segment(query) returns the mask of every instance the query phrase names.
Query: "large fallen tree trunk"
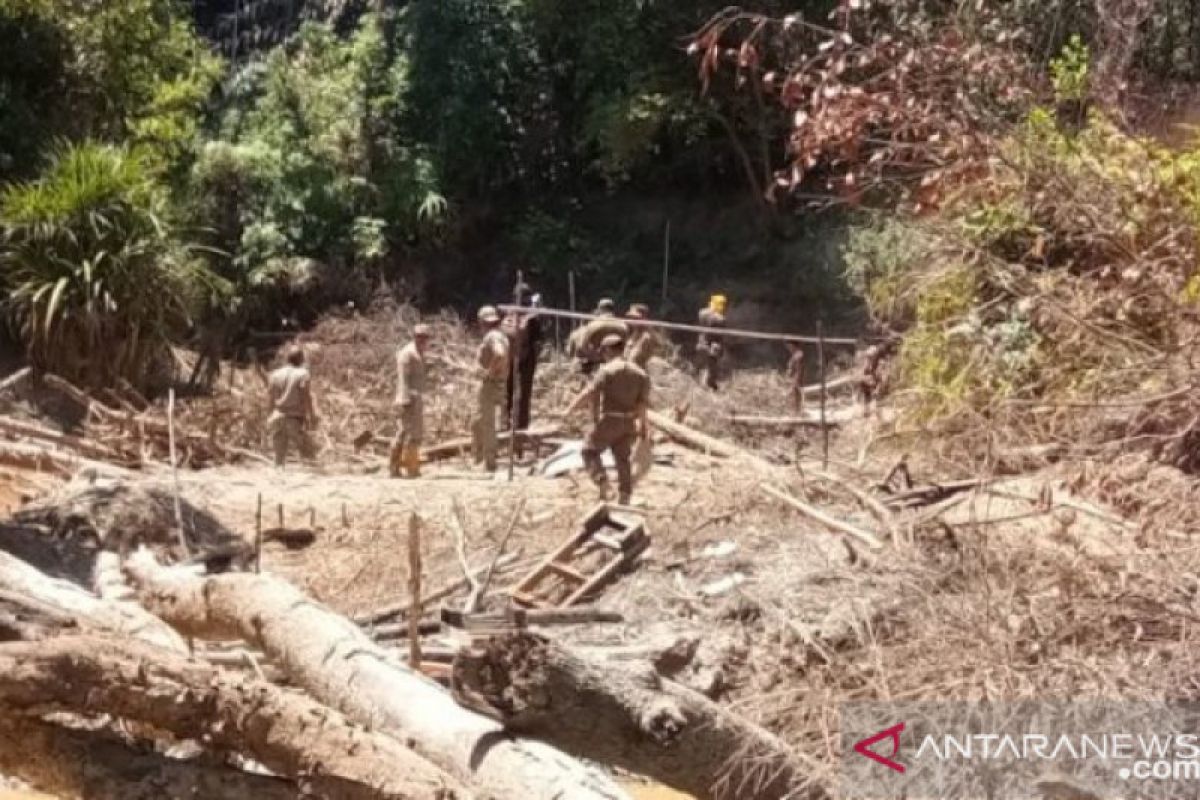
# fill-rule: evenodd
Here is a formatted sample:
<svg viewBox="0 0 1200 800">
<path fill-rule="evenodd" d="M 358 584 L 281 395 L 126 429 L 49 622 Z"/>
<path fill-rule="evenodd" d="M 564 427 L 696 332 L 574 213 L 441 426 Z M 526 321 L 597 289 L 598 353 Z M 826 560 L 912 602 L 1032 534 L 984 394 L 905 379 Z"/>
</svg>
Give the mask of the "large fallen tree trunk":
<svg viewBox="0 0 1200 800">
<path fill-rule="evenodd" d="M 441 687 L 398 663 L 348 620 L 312 600 L 284 581 L 266 575 L 230 574 L 203 578 L 158 565 L 147 551 L 133 555 L 126 565 L 143 605 L 188 635 L 216 639 L 243 638 L 260 647 L 285 673 L 314 696 L 367 726 L 387 730 L 410 742 L 416 751 L 479 790 L 478 794 L 501 800 L 627 800 L 627 795 L 607 777 L 546 744 L 507 735 L 499 723 L 460 707 Z"/>
<path fill-rule="evenodd" d="M 800 762 L 781 740 L 763 729 L 740 718 L 696 692 L 662 678 L 650 668 L 623 667 L 608 661 L 581 657 L 534 634 L 521 633 L 490 639 L 486 645 L 462 652 L 455 660 L 452 683 L 459 702 L 500 719 L 510 731 L 539 737 L 571 752 L 646 775 L 702 800 L 773 800 L 801 796 L 805 783 Z"/>
<path fill-rule="evenodd" d="M 64 636 L 40 642 L 0 644 L 0 707 L 7 713 L 63 711 L 79 714 L 105 714 L 145 723 L 185 739 L 202 740 L 208 745 L 248 755 L 278 774 L 295 780 L 303 790 L 334 800 L 454 800 L 470 797 L 461 785 L 387 735 L 370 732 L 304 696 L 285 692 L 265 682 L 247 680 L 146 645 L 93 636 Z"/>
<path fill-rule="evenodd" d="M 19 616 L 24 615 L 36 620 L 40 617 L 68 620 L 81 630 L 103 632 L 146 642 L 177 652 L 186 652 L 185 643 L 175 630 L 134 603 L 102 600 L 71 582 L 52 578 L 6 552 L 0 550 L 0 608 Z"/>
<path fill-rule="evenodd" d="M 51 793 L 62 800 L 93 800 L 98 797 L 128 800 L 163 800 L 167 798 L 199 798 L 209 800 L 299 800 L 302 791 L 290 782 L 277 778 L 250 774 L 231 768 L 170 758 L 129 744 L 109 732 L 74 730 L 36 719 L 0 715 L 0 772 L 20 779 L 41 791 Z"/>
</svg>

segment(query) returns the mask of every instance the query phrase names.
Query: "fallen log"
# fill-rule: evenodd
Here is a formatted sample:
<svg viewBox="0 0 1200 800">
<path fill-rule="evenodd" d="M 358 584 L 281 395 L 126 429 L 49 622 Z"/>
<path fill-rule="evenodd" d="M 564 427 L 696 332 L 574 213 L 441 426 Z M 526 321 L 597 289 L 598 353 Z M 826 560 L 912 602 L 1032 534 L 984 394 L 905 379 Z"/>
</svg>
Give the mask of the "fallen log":
<svg viewBox="0 0 1200 800">
<path fill-rule="evenodd" d="M 607 777 L 548 745 L 507 735 L 498 723 L 463 708 L 435 683 L 399 664 L 352 623 L 312 600 L 284 581 L 267 575 L 231 574 L 202 578 L 158 565 L 148 551 L 139 551 L 125 565 L 144 606 L 190 636 L 220 639 L 243 638 L 262 649 L 290 678 L 318 699 L 371 728 L 388 731 L 411 743 L 417 752 L 488 797 L 498 800 L 628 800 L 628 796 Z"/>
<path fill-rule="evenodd" d="M 703 433 L 676 421 L 661 413 L 651 410 L 648 414 L 648 418 L 654 428 L 663 432 L 671 439 L 707 454 L 725 458 L 734 458 L 748 456 L 762 462 L 743 449 L 729 443 Z"/>
<path fill-rule="evenodd" d="M 803 765 L 781 740 L 686 687 L 661 678 L 648 666 L 640 668 L 582 657 L 535 634 L 521 633 L 491 639 L 480 647 L 463 651 L 454 662 L 452 689 L 461 703 L 499 718 L 512 733 L 539 737 L 572 753 L 645 775 L 701 800 L 778 800 L 801 797 L 805 782 Z"/>
<path fill-rule="evenodd" d="M 780 501 L 809 518 L 827 527 L 858 539 L 872 549 L 882 549 L 883 543 L 874 534 L 837 519 L 769 484 L 759 484 L 759 488 L 765 493 Z"/>
<path fill-rule="evenodd" d="M 0 772 L 23 781 L 62 800 L 91 800 L 95 798 L 119 798 L 123 800 L 163 800 L 167 798 L 201 798 L 207 800 L 299 800 L 301 793 L 294 784 L 279 778 L 249 774 L 232 768 L 163 756 L 148 748 L 137 747 L 106 731 L 79 731 L 33 718 L 2 716 L 0 720 Z"/>
<path fill-rule="evenodd" d="M 170 651 L 186 652 L 186 645 L 175 630 L 134 603 L 101 600 L 73 583 L 50 577 L 6 552 L 0 550 L 0 605 L 24 610 L 32 615 L 53 615 L 71 620 L 82 630 L 102 632 L 150 643 Z"/>
<path fill-rule="evenodd" d="M 263 681 L 251 681 L 145 645 L 105 637 L 65 636 L 41 642 L 0 645 L 0 707 L 10 714 L 55 711 L 89 715 L 105 714 L 149 724 L 184 739 L 203 740 L 212 746 L 248 755 L 276 773 L 296 781 L 301 788 L 324 797 L 351 800 L 458 800 L 471 797 L 458 783 L 387 735 L 368 731 L 302 695 L 283 691 Z"/>
<path fill-rule="evenodd" d="M 769 416 L 739 415 L 733 414 L 728 417 L 732 424 L 754 427 L 781 427 L 785 428 L 798 427 L 836 427 L 841 424 L 838 420 L 828 418 L 824 420 L 814 416 L 777 416 L 773 417 Z"/>
<path fill-rule="evenodd" d="M 29 379 L 32 374 L 31 367 L 24 367 L 9 375 L 0 380 L 0 393 L 10 391 Z"/>
<path fill-rule="evenodd" d="M 81 437 L 63 433 L 41 426 L 8 417 L 0 417 L 0 432 L 11 436 L 37 439 L 77 452 L 86 457 L 102 460 L 118 461 L 123 458 L 119 453 L 105 446 Z"/>
<path fill-rule="evenodd" d="M 472 442 L 471 437 L 463 437 L 439 443 L 422 449 L 421 456 L 423 461 L 432 461 L 449 459 L 471 450 Z M 529 429 L 525 431 L 519 431 L 518 436 L 524 439 L 526 443 L 536 443 L 538 440 L 557 435 L 561 433 L 561 427 L 548 425 Z M 497 434 L 497 446 L 507 446 L 512 438 L 511 432 L 505 431 Z"/>
</svg>

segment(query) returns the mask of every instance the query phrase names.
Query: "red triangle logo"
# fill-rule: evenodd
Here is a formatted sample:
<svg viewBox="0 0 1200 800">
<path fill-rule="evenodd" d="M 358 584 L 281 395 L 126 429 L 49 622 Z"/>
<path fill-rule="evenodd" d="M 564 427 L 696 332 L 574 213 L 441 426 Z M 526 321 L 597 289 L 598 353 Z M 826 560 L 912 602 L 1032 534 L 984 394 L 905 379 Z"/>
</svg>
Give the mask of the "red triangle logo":
<svg viewBox="0 0 1200 800">
<path fill-rule="evenodd" d="M 906 772 L 906 766 L 892 759 L 899 753 L 900 743 L 900 734 L 905 730 L 905 723 L 901 723 L 881 731 L 868 738 L 862 740 L 853 745 L 854 751 L 886 767 L 902 774 Z M 884 740 L 892 740 L 892 753 L 886 757 L 870 749 L 870 747 Z"/>
</svg>

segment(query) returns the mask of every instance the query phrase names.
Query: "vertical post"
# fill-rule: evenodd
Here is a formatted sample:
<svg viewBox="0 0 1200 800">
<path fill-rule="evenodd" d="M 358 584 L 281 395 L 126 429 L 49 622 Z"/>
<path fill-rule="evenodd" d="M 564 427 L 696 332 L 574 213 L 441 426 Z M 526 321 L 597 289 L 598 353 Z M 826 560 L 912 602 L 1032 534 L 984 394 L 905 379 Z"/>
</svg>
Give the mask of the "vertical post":
<svg viewBox="0 0 1200 800">
<path fill-rule="evenodd" d="M 574 313 L 576 310 L 576 297 L 575 274 L 573 270 L 568 271 L 569 289 L 569 301 L 570 311 Z M 576 321 L 572 319 L 572 329 L 576 328 Z"/>
<path fill-rule="evenodd" d="M 666 308 L 668 296 L 669 270 L 670 238 L 670 220 L 668 219 L 665 226 L 663 265 L 661 294 L 660 313 Z"/>
<path fill-rule="evenodd" d="M 509 454 L 507 479 L 510 483 L 514 477 L 518 433 L 517 428 L 518 408 L 522 399 L 518 368 L 518 363 L 522 348 L 522 320 L 520 312 L 514 312 L 513 337 L 509 348 L 510 358 L 509 380 L 511 387 L 509 410 Z M 523 281 L 522 271 L 518 269 L 513 291 L 513 306 L 521 306 L 521 288 Z"/>
<path fill-rule="evenodd" d="M 284 506 L 282 502 L 277 505 L 278 528 L 282 531 L 284 527 Z"/>
<path fill-rule="evenodd" d="M 825 356 L 823 324 L 822 320 L 818 319 L 817 324 L 817 334 L 818 338 L 817 349 L 820 378 L 819 411 L 822 437 L 823 469 L 828 469 L 829 449 L 829 431 L 826 422 L 826 363 Z"/>
<path fill-rule="evenodd" d="M 176 452 L 174 421 L 175 395 L 174 388 L 170 388 L 168 395 L 168 414 L 169 454 L 171 465 L 173 485 L 173 495 L 174 514 L 178 538 L 184 557 L 191 556 L 184 531 L 181 509 L 180 490 Z"/>
<path fill-rule="evenodd" d="M 421 669 L 421 652 L 419 632 L 422 615 L 421 588 L 421 550 L 419 518 L 414 511 L 409 518 L 408 556 L 410 603 L 407 617 L 409 646 L 409 667 L 416 672 Z"/>
<path fill-rule="evenodd" d="M 262 534 L 262 495 L 260 491 L 257 496 L 255 539 L 255 554 L 254 571 L 256 574 L 261 573 L 261 565 L 262 545 L 263 541 Z"/>
</svg>

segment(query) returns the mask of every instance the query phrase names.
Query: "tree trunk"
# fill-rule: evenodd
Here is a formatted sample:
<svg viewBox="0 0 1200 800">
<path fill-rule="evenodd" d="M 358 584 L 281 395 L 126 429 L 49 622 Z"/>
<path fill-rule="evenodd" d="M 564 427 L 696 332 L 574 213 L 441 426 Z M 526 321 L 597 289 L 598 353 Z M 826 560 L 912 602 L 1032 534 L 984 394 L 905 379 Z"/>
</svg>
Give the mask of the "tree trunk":
<svg viewBox="0 0 1200 800">
<path fill-rule="evenodd" d="M 278 774 L 293 779 L 305 790 L 336 800 L 451 800 L 470 797 L 453 780 L 387 735 L 365 730 L 301 694 L 287 693 L 270 684 L 224 673 L 202 663 L 176 656 L 153 647 L 105 637 L 65 636 L 36 643 L 13 643 L 0 646 L 0 704 L 7 712 L 40 713 L 59 711 L 90 715 L 104 714 L 144 723 L 184 739 L 203 740 L 206 744 L 250 756 Z"/>
<path fill-rule="evenodd" d="M 0 549 L 0 608 L 34 623 L 41 619 L 52 624 L 73 624 L 82 630 L 103 632 L 156 645 L 167 650 L 182 653 L 187 649 L 183 640 L 173 629 L 135 604 L 101 600 L 73 583 L 49 577 L 16 557 Z"/>
<path fill-rule="evenodd" d="M 287 674 L 313 696 L 369 727 L 387 730 L 411 742 L 416 751 L 494 800 L 627 800 L 627 795 L 605 776 L 545 744 L 508 736 L 499 724 L 460 707 L 440 686 L 399 664 L 351 622 L 320 605 L 284 581 L 265 575 L 233 574 L 201 578 L 159 566 L 144 550 L 132 557 L 126 565 L 143 605 L 190 636 L 221 639 L 241 637 L 260 647 Z"/>
<path fill-rule="evenodd" d="M 0 718 L 0 772 L 21 779 L 41 791 L 51 793 L 64 800 L 94 800 L 98 798 L 119 798 L 123 800 L 163 800 L 167 798 L 200 798 L 212 800 L 299 800 L 301 792 L 295 785 L 281 779 L 248 774 L 232 768 L 175 759 L 133 746 L 104 731 L 79 731 L 31 718 L 24 719 L 6 716 Z"/>
<path fill-rule="evenodd" d="M 800 796 L 805 784 L 800 762 L 781 740 L 687 688 L 664 679 L 648 667 L 621 667 L 612 662 L 582 657 L 533 634 L 522 633 L 490 639 L 482 648 L 461 652 L 454 664 L 452 685 L 460 702 L 502 720 L 511 732 L 540 737 L 570 752 L 648 776 L 702 800 L 773 800 Z"/>
</svg>

